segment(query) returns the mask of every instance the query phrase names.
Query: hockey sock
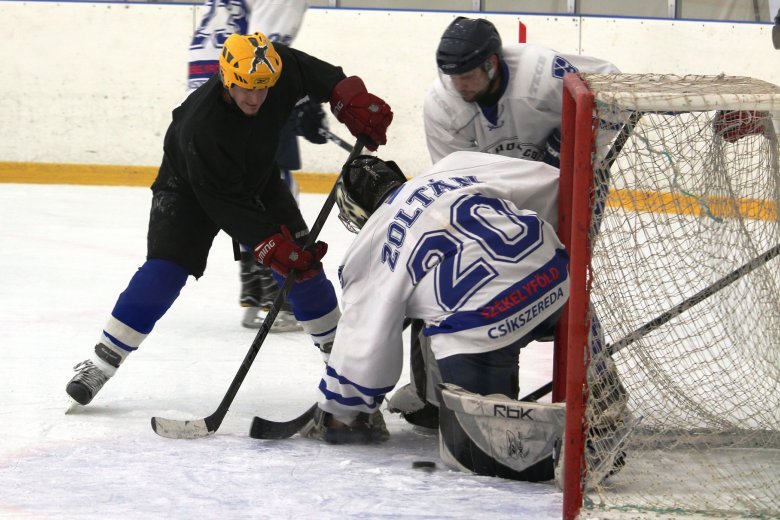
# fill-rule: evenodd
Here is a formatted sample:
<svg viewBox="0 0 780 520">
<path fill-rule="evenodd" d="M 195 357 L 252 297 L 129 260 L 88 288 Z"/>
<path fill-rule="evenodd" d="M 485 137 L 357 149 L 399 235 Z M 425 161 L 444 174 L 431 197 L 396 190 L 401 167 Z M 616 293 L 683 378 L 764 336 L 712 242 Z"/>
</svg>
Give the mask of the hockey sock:
<svg viewBox="0 0 780 520">
<path fill-rule="evenodd" d="M 158 259 L 149 259 L 141 266 L 132 278 L 125 291 L 120 294 L 108 323 L 103 331 L 101 342 L 110 344 L 128 352 L 134 351 L 151 331 L 156 323 L 167 311 L 176 299 L 186 282 L 188 274 L 184 268 L 172 262 Z"/>
</svg>

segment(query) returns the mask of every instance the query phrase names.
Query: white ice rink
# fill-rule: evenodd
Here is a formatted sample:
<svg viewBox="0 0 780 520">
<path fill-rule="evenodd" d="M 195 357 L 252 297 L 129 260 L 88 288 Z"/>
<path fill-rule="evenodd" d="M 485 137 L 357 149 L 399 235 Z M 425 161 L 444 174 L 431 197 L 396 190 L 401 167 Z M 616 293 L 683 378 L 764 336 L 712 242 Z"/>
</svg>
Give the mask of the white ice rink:
<svg viewBox="0 0 780 520">
<path fill-rule="evenodd" d="M 392 439 L 384 446 L 336 447 L 297 437 L 282 441 L 254 441 L 247 434 L 253 414 L 279 420 L 297 416 L 315 401 L 322 363 L 319 354 L 302 333 L 268 335 L 220 430 L 214 435 L 200 440 L 172 440 L 159 437 L 150 428 L 150 417 L 203 418 L 216 410 L 257 332 L 240 327 L 238 269 L 226 234 L 217 236 L 205 276 L 196 282 L 191 277 L 176 303 L 137 352 L 133 354 L 93 402 L 79 413 L 64 415 L 69 403 L 64 390 L 74 365 L 88 357 L 118 296 L 144 258 L 150 190 L 139 188 L 0 184 L 0 319 L 4 405 L 0 414 L 0 517 L 18 519 L 98 519 L 425 518 L 560 519 L 562 497 L 553 483 L 535 484 L 473 476 L 448 470 L 438 460 L 437 437 L 417 432 L 396 415 L 386 415 Z M 521 394 L 549 381 L 551 344 L 533 344 L 521 356 Z M 352 238 L 333 213 L 320 236 L 331 246 L 325 262 L 329 277 L 335 281 L 335 268 Z M 301 205 L 309 224 L 317 216 L 325 195 L 302 194 Z M 410 467 L 412 460 L 437 460 L 439 470 L 428 474 Z M 405 371 L 400 384 L 409 381 Z"/>
</svg>

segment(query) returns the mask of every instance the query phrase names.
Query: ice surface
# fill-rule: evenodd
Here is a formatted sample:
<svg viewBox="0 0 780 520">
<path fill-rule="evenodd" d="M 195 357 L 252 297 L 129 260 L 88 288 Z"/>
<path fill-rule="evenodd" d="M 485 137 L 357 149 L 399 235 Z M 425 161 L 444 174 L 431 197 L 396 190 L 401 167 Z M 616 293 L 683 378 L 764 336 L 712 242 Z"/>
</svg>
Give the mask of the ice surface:
<svg viewBox="0 0 780 520">
<path fill-rule="evenodd" d="M 297 416 L 315 401 L 322 363 L 319 354 L 302 332 L 268 335 L 220 430 L 214 435 L 198 440 L 170 440 L 155 435 L 150 426 L 151 416 L 200 419 L 216 410 L 257 332 L 240 327 L 238 270 L 228 237 L 221 233 L 214 242 L 205 276 L 195 282 L 191 277 L 178 300 L 142 346 L 89 406 L 66 416 L 68 400 L 64 390 L 74 365 L 88 356 L 118 296 L 144 258 L 150 191 L 141 188 L 27 185 L 0 184 L 0 340 L 5 402 L 0 415 L 0 518 L 60 519 L 427 518 L 560 519 L 561 495 L 552 483 L 534 484 L 470 475 L 449 470 L 438 460 L 437 437 L 415 430 L 396 415 L 386 414 L 392 440 L 379 447 L 336 447 L 297 437 L 283 441 L 258 441 L 247 436 L 253 415 L 279 420 Z M 551 344 L 532 344 L 521 356 L 521 393 L 526 393 L 549 381 Z M 321 236 L 331 247 L 324 264 L 334 282 L 336 266 L 352 237 L 332 214 Z M 317 217 L 324 195 L 302 194 L 301 205 L 308 223 Z M 431 473 L 411 468 L 412 461 L 436 460 L 439 470 Z M 409 381 L 405 370 L 400 385 Z"/>
</svg>

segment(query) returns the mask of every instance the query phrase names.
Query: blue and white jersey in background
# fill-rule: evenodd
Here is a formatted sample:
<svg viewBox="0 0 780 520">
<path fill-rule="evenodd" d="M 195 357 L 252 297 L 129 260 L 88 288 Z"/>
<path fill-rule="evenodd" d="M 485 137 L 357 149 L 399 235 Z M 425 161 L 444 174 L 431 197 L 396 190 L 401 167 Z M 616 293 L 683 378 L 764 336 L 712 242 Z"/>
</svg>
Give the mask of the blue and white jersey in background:
<svg viewBox="0 0 780 520">
<path fill-rule="evenodd" d="M 506 90 L 497 103 L 497 111 L 486 116 L 477 103 L 465 102 L 452 87 L 447 87 L 447 75 L 436 79 L 426 94 L 424 102 L 424 122 L 428 149 L 433 163 L 455 151 L 477 151 L 537 161 L 542 160 L 548 136 L 561 125 L 562 109 L 563 75 L 568 72 L 617 73 L 618 69 L 609 62 L 592 57 L 561 54 L 549 48 L 530 44 L 516 44 L 503 46 L 503 58 L 509 77 Z M 606 144 L 614 134 L 605 135 Z"/>
<path fill-rule="evenodd" d="M 488 352 L 514 343 L 563 306 L 569 295 L 568 256 L 556 234 L 559 171 L 547 164 L 475 152 L 454 152 L 423 173 L 401 186 L 370 218 L 348 250 L 340 272 L 342 287 L 342 315 L 321 389 L 320 407 L 337 417 L 375 410 L 384 395 L 396 385 L 403 366 L 402 324 L 405 317 L 423 319 L 437 360 L 453 355 Z"/>
<path fill-rule="evenodd" d="M 205 7 L 206 11 L 193 37 L 189 50 L 188 93 L 196 89 L 218 71 L 218 58 L 225 40 L 233 33 L 247 34 L 261 31 L 270 40 L 290 45 L 299 31 L 309 2 L 301 0 L 207 0 Z"/>
</svg>

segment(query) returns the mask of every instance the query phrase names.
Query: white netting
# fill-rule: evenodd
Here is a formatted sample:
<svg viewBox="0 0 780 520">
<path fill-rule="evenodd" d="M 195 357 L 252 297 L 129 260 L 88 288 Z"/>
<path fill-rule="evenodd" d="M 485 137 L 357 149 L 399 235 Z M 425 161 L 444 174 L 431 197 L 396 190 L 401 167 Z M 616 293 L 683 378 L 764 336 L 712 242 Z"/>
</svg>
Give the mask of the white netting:
<svg viewBox="0 0 780 520">
<path fill-rule="evenodd" d="M 625 468 L 585 494 L 585 509 L 658 513 L 780 517 L 780 259 L 754 260 L 780 246 L 778 137 L 774 126 L 780 110 L 780 88 L 751 78 L 641 75 L 582 75 L 595 95 L 600 132 L 613 132 L 632 114 L 640 115 L 618 157 L 596 188 L 606 202 L 594 210 L 592 229 L 591 304 L 607 345 L 616 343 L 693 296 L 714 286 L 713 293 L 612 355 L 624 391 L 608 376 L 608 354 L 594 355 L 588 373 L 590 396 L 587 409 L 588 443 L 595 450 L 586 461 L 603 460 L 611 443 L 602 441 L 603 424 L 622 416 L 642 419 L 627 440 Z M 755 268 L 728 285 L 722 279 L 746 264 Z M 605 149 L 594 156 L 594 165 L 603 164 Z"/>
</svg>

